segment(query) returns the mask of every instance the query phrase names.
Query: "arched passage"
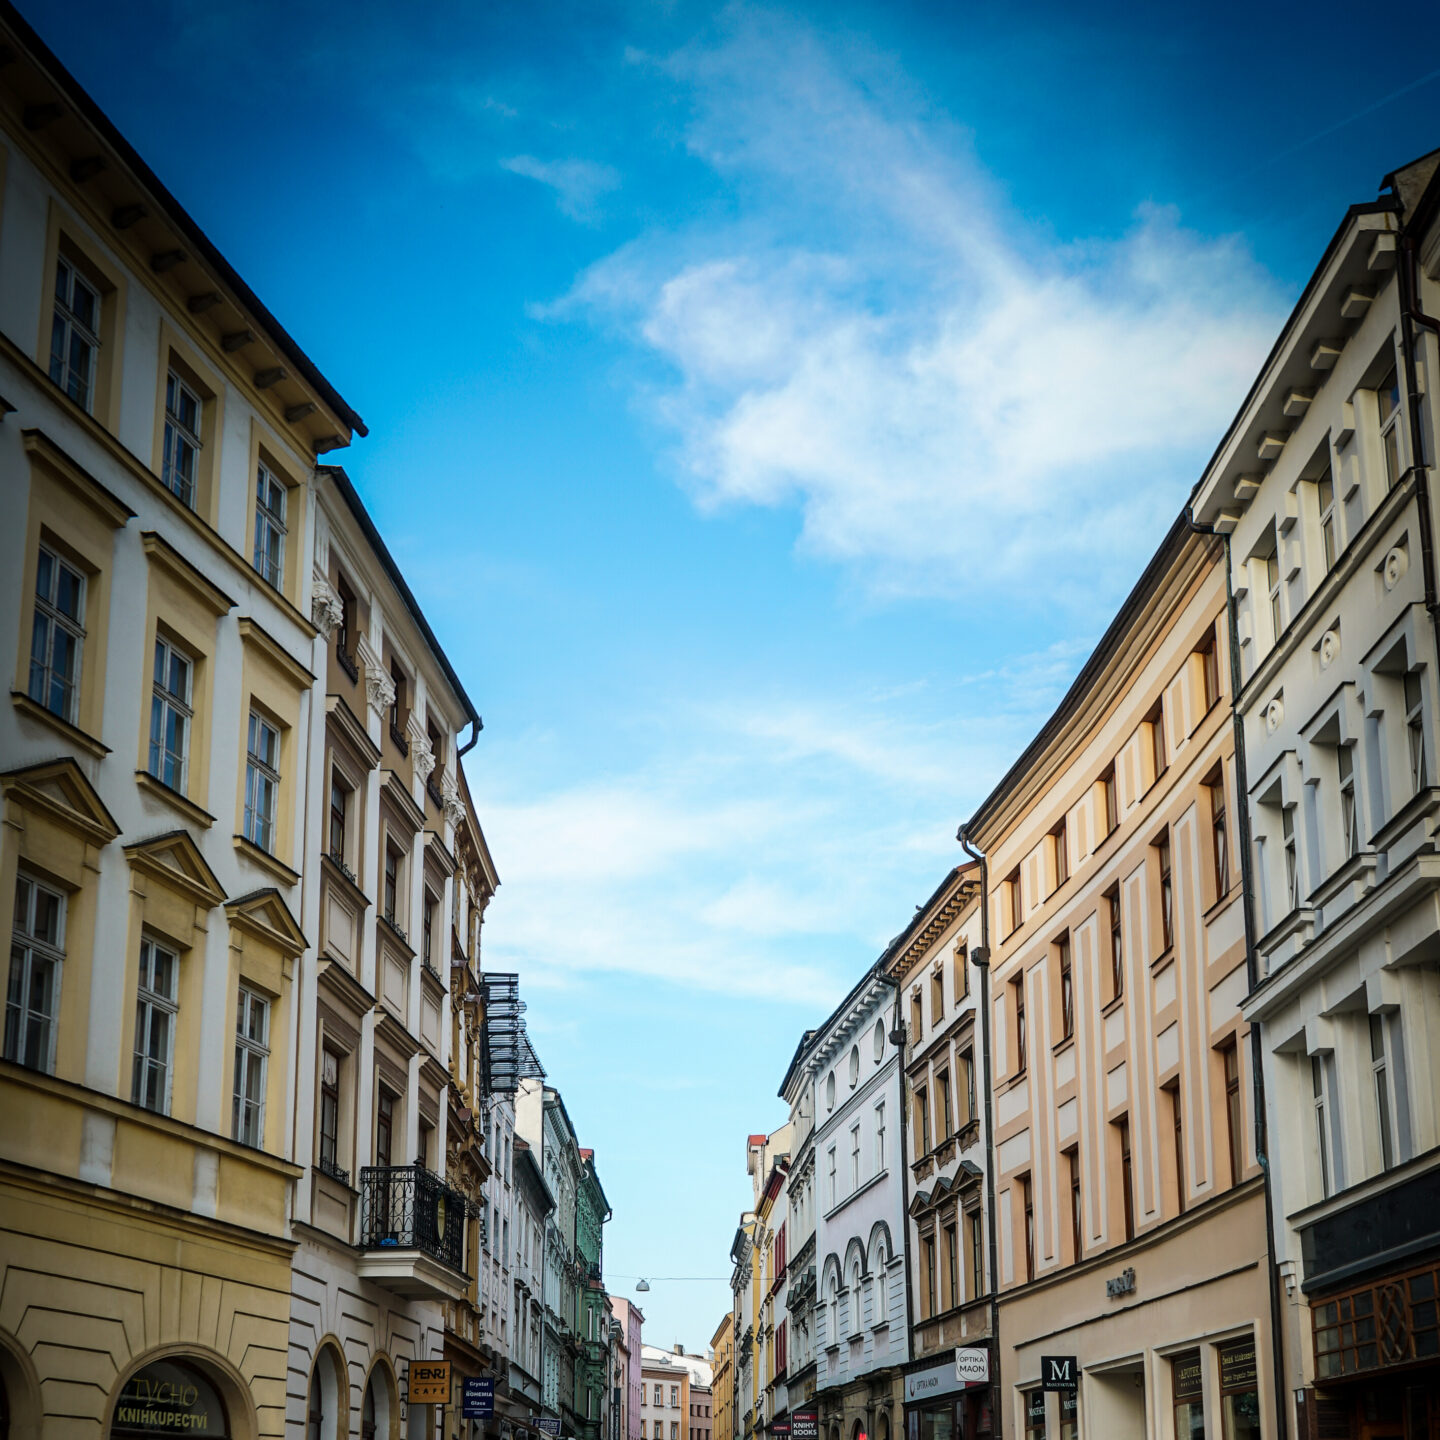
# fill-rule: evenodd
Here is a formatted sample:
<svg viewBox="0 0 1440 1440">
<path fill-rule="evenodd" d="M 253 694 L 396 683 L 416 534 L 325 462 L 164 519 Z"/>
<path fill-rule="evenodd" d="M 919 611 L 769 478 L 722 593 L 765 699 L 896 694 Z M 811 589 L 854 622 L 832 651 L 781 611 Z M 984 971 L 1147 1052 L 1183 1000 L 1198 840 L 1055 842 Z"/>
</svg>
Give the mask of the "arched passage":
<svg viewBox="0 0 1440 1440">
<path fill-rule="evenodd" d="M 19 1440 L 25 1436 L 39 1434 L 42 1414 L 38 1379 L 29 1355 L 8 1332 L 0 1331 L 0 1440 Z"/>
<path fill-rule="evenodd" d="M 335 1344 L 328 1340 L 318 1348 L 312 1369 L 306 1399 L 305 1440 L 343 1440 L 349 1433 L 348 1408 L 348 1387 L 343 1357 Z"/>
</svg>

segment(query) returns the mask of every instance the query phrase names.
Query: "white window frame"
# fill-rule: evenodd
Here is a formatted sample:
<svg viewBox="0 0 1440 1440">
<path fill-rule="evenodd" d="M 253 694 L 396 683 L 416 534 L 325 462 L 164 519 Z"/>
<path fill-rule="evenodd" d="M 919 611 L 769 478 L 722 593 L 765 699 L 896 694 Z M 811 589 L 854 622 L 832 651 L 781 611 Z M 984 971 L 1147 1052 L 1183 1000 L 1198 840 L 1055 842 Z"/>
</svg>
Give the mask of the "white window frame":
<svg viewBox="0 0 1440 1440">
<path fill-rule="evenodd" d="M 1394 1127 L 1395 1109 L 1389 1078 L 1389 1048 L 1386 1033 L 1386 1017 L 1382 1012 L 1368 1015 L 1371 1064 L 1377 1113 L 1377 1126 L 1380 1136 L 1382 1169 L 1389 1172 L 1397 1162 Z"/>
<path fill-rule="evenodd" d="M 203 425 L 204 401 L 194 388 L 172 367 L 167 369 L 162 464 L 162 482 L 188 508 L 194 510 L 198 486 L 200 457 L 203 446 L 200 432 Z M 195 408 L 193 427 L 183 415 L 183 405 L 188 399 Z M 185 462 L 188 458 L 188 474 Z"/>
<path fill-rule="evenodd" d="M 875 1107 L 876 1169 L 878 1175 L 886 1169 L 885 1141 L 886 1137 L 885 1122 L 885 1103 L 882 1099 Z"/>
<path fill-rule="evenodd" d="M 857 1122 L 851 1128 L 851 1145 L 852 1167 L 851 1172 L 852 1190 L 858 1190 L 861 1178 L 861 1143 L 860 1139 L 861 1127 Z"/>
<path fill-rule="evenodd" d="M 1284 629 L 1282 605 L 1282 584 L 1279 552 L 1277 539 L 1271 553 L 1265 557 L 1266 581 L 1273 642 L 1278 643 Z"/>
<path fill-rule="evenodd" d="M 289 487 L 262 462 L 258 463 L 257 470 L 255 528 L 252 564 L 257 573 L 276 590 L 282 590 L 285 566 L 285 548 L 288 531 L 286 519 Z M 278 498 L 278 508 L 272 502 Z"/>
<path fill-rule="evenodd" d="M 266 1090 L 268 1079 L 269 1038 L 271 1002 L 268 998 L 243 985 L 238 989 L 234 1089 L 232 1112 L 232 1137 L 239 1143 L 262 1148 L 264 1139 Z M 257 1068 L 259 1072 L 258 1100 L 249 1099 L 249 1080 Z M 258 1015 L 260 1021 L 257 1034 L 253 1022 Z"/>
<path fill-rule="evenodd" d="M 1335 501 L 1333 473 L 1328 469 L 1315 482 L 1321 541 L 1321 558 L 1325 575 L 1332 569 L 1339 552 L 1338 517 Z"/>
<path fill-rule="evenodd" d="M 86 633 L 83 621 L 86 605 L 87 576 L 49 546 L 41 544 L 38 551 L 36 572 L 35 611 L 32 621 L 29 696 L 47 710 L 73 725 L 77 720 L 84 644 Z M 56 679 L 54 660 L 54 642 L 57 629 L 74 641 L 74 675 L 60 682 L 65 688 L 66 707 L 58 712 L 49 702 L 49 696 Z M 62 569 L 76 583 L 77 617 L 62 611 L 57 600 Z M 50 580 L 44 591 L 40 589 L 44 559 L 50 561 Z M 44 625 L 43 640 L 37 634 Z"/>
<path fill-rule="evenodd" d="M 3 1052 L 5 1059 L 48 1074 L 54 1071 L 66 933 L 67 897 L 62 891 L 42 883 L 22 868 L 17 875 Z M 49 1011 L 32 1009 L 36 962 L 54 965 Z M 42 894 L 57 902 L 54 939 L 35 933 L 36 900 Z M 42 1055 L 31 1058 L 25 1040 L 31 1016 L 39 1017 L 43 1028 Z M 29 891 L 22 899 L 22 887 Z"/>
<path fill-rule="evenodd" d="M 1354 748 L 1352 744 L 1341 744 L 1336 747 L 1337 770 L 1343 854 L 1346 860 L 1353 858 L 1359 852 L 1359 811 L 1354 766 Z"/>
<path fill-rule="evenodd" d="M 1281 804 L 1282 841 L 1282 855 L 1285 872 L 1287 914 L 1298 908 L 1300 903 L 1300 879 L 1298 849 L 1294 820 L 1294 807 Z"/>
<path fill-rule="evenodd" d="M 1312 1107 L 1314 1116 L 1315 1134 L 1318 1147 L 1317 1156 L 1320 1175 L 1322 1197 L 1327 1198 L 1331 1195 L 1333 1187 L 1333 1173 L 1328 1130 L 1328 1101 L 1326 1092 L 1327 1078 L 1327 1068 L 1323 1056 L 1316 1054 L 1308 1057 L 1311 1075 Z"/>
<path fill-rule="evenodd" d="M 139 978 L 138 976 L 131 1096 L 132 1103 L 168 1116 L 172 1113 L 175 1032 L 178 1020 L 178 986 L 180 966 L 179 953 L 145 934 L 141 941 Z M 155 988 L 153 981 L 156 953 L 166 956 L 171 962 L 172 993 L 167 994 Z M 147 1105 L 143 1098 L 148 1089 L 150 1075 L 158 1068 L 163 1076 L 163 1101 L 160 1109 Z M 157 1020 L 163 1020 L 165 1028 L 163 1059 L 152 1054 L 152 1040 Z"/>
<path fill-rule="evenodd" d="M 1424 724 L 1424 680 L 1419 670 L 1406 671 L 1403 683 L 1408 763 L 1413 793 L 1418 794 L 1428 786 L 1428 767 L 1425 749 Z"/>
<path fill-rule="evenodd" d="M 1383 458 L 1387 491 L 1395 486 L 1404 468 L 1403 435 L 1399 417 L 1403 408 L 1398 366 L 1393 366 L 1375 389 L 1379 435 Z M 1385 402 L 1393 392 L 1394 403 L 1388 414 L 1384 407 Z M 1393 390 L 1388 383 L 1393 380 Z"/>
<path fill-rule="evenodd" d="M 268 853 L 274 853 L 274 832 L 277 824 L 278 796 L 280 779 L 279 766 L 280 729 L 255 710 L 250 710 L 247 731 L 247 759 L 243 831 L 244 837 Z M 256 748 L 257 736 L 262 740 L 266 734 L 273 738 L 273 760 Z"/>
<path fill-rule="evenodd" d="M 82 290 L 92 298 L 97 327 L 102 314 L 103 301 L 99 289 L 81 274 L 73 262 L 58 255 L 51 338 L 50 374 L 52 379 L 88 413 L 93 413 L 95 385 L 98 369 L 100 342 L 97 328 L 86 325 L 77 312 L 75 298 L 77 290 Z M 72 365 L 72 355 L 77 341 L 84 349 L 88 362 L 86 373 L 82 378 Z"/>
<path fill-rule="evenodd" d="M 162 636 L 157 635 L 153 676 L 148 768 L 151 775 L 169 788 L 182 793 L 187 790 L 189 741 L 193 732 L 193 683 L 195 664 L 194 657 Z M 170 684 L 175 661 L 185 666 L 183 692 L 172 689 Z M 171 751 L 167 743 L 174 722 L 182 735 L 179 752 Z M 175 766 L 173 778 L 167 778 L 167 761 L 173 761 Z"/>
</svg>

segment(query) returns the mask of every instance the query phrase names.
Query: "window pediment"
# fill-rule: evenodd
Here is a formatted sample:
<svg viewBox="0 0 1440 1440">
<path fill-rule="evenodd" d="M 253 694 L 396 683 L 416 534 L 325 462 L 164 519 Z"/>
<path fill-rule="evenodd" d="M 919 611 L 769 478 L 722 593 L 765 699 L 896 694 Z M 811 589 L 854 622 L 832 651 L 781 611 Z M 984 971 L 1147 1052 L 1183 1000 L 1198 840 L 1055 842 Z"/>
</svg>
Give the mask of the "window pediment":
<svg viewBox="0 0 1440 1440">
<path fill-rule="evenodd" d="M 76 761 L 66 758 L 19 769 L 0 775 L 0 793 L 24 808 L 42 812 L 62 826 L 77 833 L 100 848 L 119 836 L 119 827 Z"/>
<path fill-rule="evenodd" d="M 33 428 L 22 431 L 23 444 L 34 462 L 43 464 L 47 472 L 61 482 L 72 495 L 114 529 L 122 529 L 136 513 L 96 479 L 42 431 Z"/>
<path fill-rule="evenodd" d="M 156 531 L 144 531 L 141 536 L 143 547 L 151 563 L 162 569 L 201 605 L 217 616 L 222 616 L 234 608 L 236 602 L 211 581 Z"/>
<path fill-rule="evenodd" d="M 295 959 L 306 949 L 308 943 L 300 926 L 276 888 L 266 888 L 238 898 L 226 906 L 227 916 L 233 926 L 252 935 L 277 950 L 288 959 Z"/>
<path fill-rule="evenodd" d="M 226 901 L 226 893 L 188 832 L 180 830 L 125 847 L 125 853 L 131 866 L 177 891 L 207 910 Z"/>
</svg>

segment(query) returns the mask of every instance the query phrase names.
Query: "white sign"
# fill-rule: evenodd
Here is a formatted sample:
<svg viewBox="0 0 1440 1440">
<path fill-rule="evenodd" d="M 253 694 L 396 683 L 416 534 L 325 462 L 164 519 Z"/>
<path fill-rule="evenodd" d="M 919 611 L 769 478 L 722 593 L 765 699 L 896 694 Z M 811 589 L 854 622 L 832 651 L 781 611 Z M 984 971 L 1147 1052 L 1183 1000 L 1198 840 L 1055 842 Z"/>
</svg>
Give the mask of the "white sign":
<svg viewBox="0 0 1440 1440">
<path fill-rule="evenodd" d="M 955 1349 L 955 1372 L 957 1381 L 967 1384 L 984 1384 L 989 1380 L 988 1368 L 988 1349 L 981 1347 L 960 1348 Z"/>
</svg>

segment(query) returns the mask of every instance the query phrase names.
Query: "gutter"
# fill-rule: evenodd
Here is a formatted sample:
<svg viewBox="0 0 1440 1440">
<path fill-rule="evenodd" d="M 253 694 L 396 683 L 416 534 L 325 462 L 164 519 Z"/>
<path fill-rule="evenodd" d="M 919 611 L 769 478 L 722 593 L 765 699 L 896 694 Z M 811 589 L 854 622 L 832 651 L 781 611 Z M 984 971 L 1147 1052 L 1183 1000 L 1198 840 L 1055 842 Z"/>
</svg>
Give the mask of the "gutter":
<svg viewBox="0 0 1440 1440">
<path fill-rule="evenodd" d="M 1243 720 L 1235 700 L 1241 692 L 1239 627 L 1232 585 L 1231 538 L 1193 519 L 1193 500 L 1183 513 L 1190 530 L 1223 541 L 1231 693 L 1230 704 L 1234 742 L 1236 786 L 1236 826 L 1240 863 L 1248 993 L 1253 993 L 1259 985 L 1253 881 L 1248 778 Z M 1288 1440 L 1288 1420 L 1284 1379 L 1283 1306 L 1278 1265 L 1275 1254 L 1275 1212 L 1267 1133 L 1267 1117 L 1261 1025 L 1249 1025 L 1256 1157 L 1264 1178 L 1267 1249 L 1270 1255 L 1268 1283 L 1271 1329 L 1271 1360 L 1274 1376 L 1276 1440 Z"/>
<path fill-rule="evenodd" d="M 972 847 L 969 837 L 972 821 L 959 826 L 956 837 L 963 849 L 980 867 L 981 945 L 978 950 L 970 952 L 969 959 L 980 969 L 984 1112 L 985 1131 L 988 1251 L 990 1304 L 990 1346 L 993 1359 L 991 1380 L 992 1400 L 992 1426 L 1002 1437 L 1005 1433 L 1004 1412 L 998 1416 L 994 1413 L 1002 1405 L 1000 1336 L 998 1320 L 998 1244 L 996 1222 L 996 1162 L 993 1137 L 992 1108 L 991 1029 L 988 866 L 986 857 Z"/>
</svg>

